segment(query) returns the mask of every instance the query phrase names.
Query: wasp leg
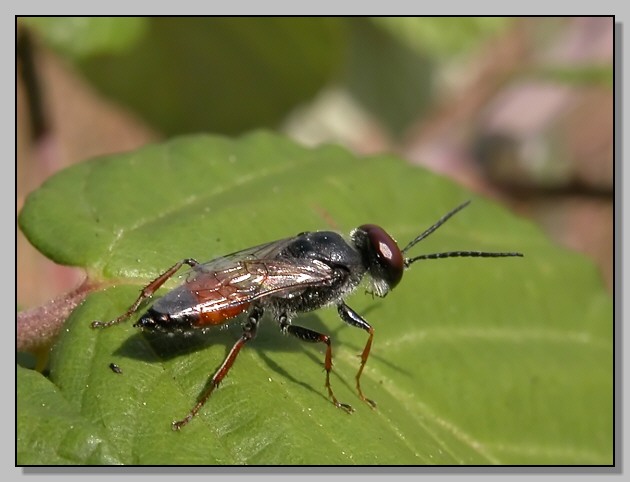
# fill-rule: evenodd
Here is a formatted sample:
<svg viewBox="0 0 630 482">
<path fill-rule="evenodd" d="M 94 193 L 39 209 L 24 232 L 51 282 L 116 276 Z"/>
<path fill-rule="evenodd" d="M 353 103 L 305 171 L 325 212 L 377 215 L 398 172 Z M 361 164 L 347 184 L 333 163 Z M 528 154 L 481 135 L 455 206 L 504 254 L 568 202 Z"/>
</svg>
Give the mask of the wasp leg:
<svg viewBox="0 0 630 482">
<path fill-rule="evenodd" d="M 335 406 L 343 409 L 349 413 L 355 411 L 350 405 L 339 402 L 333 392 L 330 383 L 330 373 L 332 370 L 332 355 L 331 340 L 329 336 L 306 328 L 290 324 L 286 315 L 282 315 L 279 319 L 280 327 L 282 331 L 298 338 L 301 340 L 309 342 L 321 342 L 327 344 L 324 367 L 326 374 L 325 386 L 332 401 Z"/>
<path fill-rule="evenodd" d="M 365 346 L 361 355 L 361 362 L 360 367 L 356 375 L 356 388 L 361 399 L 370 405 L 371 408 L 376 408 L 376 403 L 372 400 L 365 397 L 362 391 L 360 383 L 360 379 L 371 349 L 374 333 L 374 329 L 370 324 L 351 308 L 343 302 L 338 304 L 338 311 L 339 315 L 344 322 L 352 326 L 360 328 L 368 332 L 369 336 Z"/>
<path fill-rule="evenodd" d="M 233 346 L 219 368 L 210 380 L 209 386 L 199 399 L 197 403 L 185 418 L 181 420 L 172 422 L 172 429 L 176 431 L 180 429 L 188 423 L 200 410 L 214 391 L 225 377 L 234 363 L 242 347 L 256 336 L 257 329 L 259 321 L 263 314 L 263 310 L 255 306 L 243 328 L 243 333 L 239 339 Z"/>
<path fill-rule="evenodd" d="M 136 312 L 143 301 L 153 295 L 157 289 L 158 289 L 181 268 L 182 265 L 186 264 L 191 267 L 193 267 L 199 264 L 196 260 L 189 258 L 180 261 L 159 276 L 143 288 L 138 298 L 130 307 L 127 311 L 118 317 L 108 322 L 94 321 L 90 324 L 92 328 L 106 328 L 124 321 Z"/>
</svg>

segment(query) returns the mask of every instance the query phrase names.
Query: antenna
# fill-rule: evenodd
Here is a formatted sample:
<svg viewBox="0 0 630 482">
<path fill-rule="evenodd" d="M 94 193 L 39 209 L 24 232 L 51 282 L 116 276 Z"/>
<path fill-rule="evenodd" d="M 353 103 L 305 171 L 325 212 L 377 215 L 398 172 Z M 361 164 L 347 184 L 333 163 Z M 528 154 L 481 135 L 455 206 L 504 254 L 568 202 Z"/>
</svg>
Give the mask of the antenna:
<svg viewBox="0 0 630 482">
<path fill-rule="evenodd" d="M 513 252 L 493 252 L 471 251 L 452 251 L 448 252 L 436 253 L 421 255 L 411 258 L 405 258 L 404 263 L 405 267 L 409 267 L 413 263 L 420 260 L 433 259 L 439 259 L 451 257 L 523 257 L 523 253 Z M 441 218 L 434 224 L 414 239 L 401 251 L 403 254 L 419 242 L 430 235 L 455 214 L 470 204 L 470 199 L 449 212 Z"/>
</svg>

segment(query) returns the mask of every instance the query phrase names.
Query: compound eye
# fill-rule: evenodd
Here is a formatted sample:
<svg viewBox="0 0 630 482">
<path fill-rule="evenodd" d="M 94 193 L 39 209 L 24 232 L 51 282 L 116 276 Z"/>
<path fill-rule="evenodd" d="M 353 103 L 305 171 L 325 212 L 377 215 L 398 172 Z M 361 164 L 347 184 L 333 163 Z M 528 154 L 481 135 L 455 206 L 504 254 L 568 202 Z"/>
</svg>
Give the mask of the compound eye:
<svg viewBox="0 0 630 482">
<path fill-rule="evenodd" d="M 395 287 L 399 283 L 402 278 L 404 267 L 404 263 L 402 254 L 397 244 L 381 227 L 369 223 L 358 228 L 367 234 L 369 248 L 371 255 L 370 264 L 374 265 L 369 267 L 373 277 L 380 278 L 387 282 L 390 289 Z"/>
</svg>

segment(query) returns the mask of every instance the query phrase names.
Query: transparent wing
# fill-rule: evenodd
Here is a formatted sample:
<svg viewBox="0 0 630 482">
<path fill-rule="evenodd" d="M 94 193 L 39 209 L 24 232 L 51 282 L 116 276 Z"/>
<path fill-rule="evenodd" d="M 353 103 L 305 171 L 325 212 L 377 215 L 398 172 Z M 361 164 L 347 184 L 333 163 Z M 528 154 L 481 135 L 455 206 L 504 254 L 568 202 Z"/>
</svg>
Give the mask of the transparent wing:
<svg viewBox="0 0 630 482">
<path fill-rule="evenodd" d="M 194 293 L 195 309 L 206 313 L 214 311 L 232 309 L 269 295 L 280 296 L 290 296 L 298 294 L 307 287 L 329 282 L 333 277 L 333 270 L 325 263 L 315 260 L 278 258 L 278 255 L 295 237 L 258 246 L 234 253 L 196 266 L 190 271 L 184 284 L 174 290 L 173 296 L 178 296 L 177 292 L 183 290 Z"/>
</svg>

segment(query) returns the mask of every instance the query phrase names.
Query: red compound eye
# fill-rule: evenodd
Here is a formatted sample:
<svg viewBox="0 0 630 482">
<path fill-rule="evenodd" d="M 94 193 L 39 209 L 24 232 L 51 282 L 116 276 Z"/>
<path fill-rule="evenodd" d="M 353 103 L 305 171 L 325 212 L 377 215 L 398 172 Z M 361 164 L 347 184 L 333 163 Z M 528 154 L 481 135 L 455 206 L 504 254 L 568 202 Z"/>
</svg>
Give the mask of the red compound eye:
<svg viewBox="0 0 630 482">
<path fill-rule="evenodd" d="M 370 224 L 366 224 L 357 228 L 366 234 L 368 243 L 367 247 L 370 255 L 369 265 L 372 276 L 386 281 L 390 289 L 395 287 L 399 283 L 402 278 L 404 267 L 404 263 L 402 254 L 397 244 L 386 231 L 376 225 Z"/>
</svg>

